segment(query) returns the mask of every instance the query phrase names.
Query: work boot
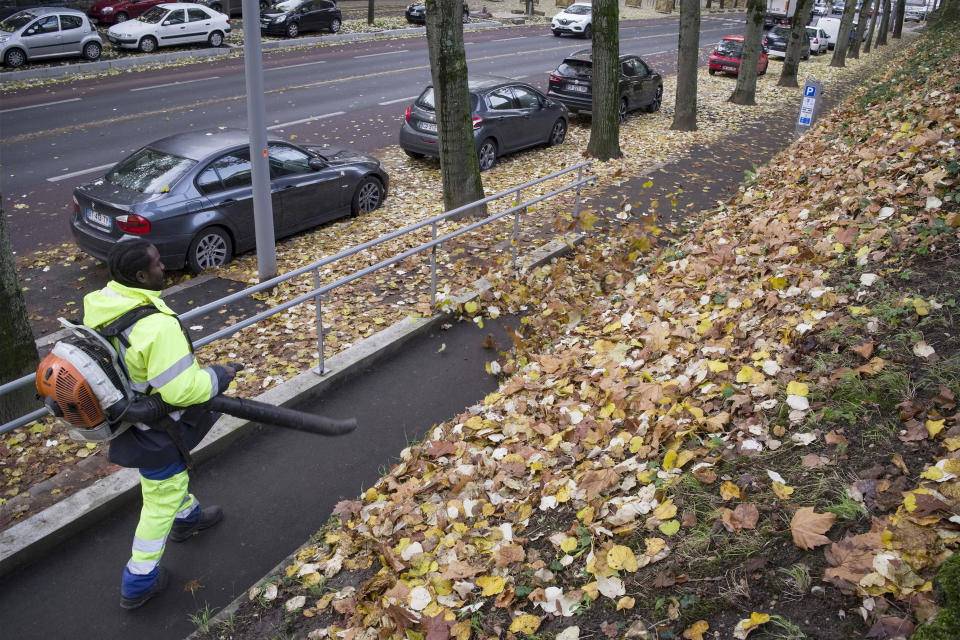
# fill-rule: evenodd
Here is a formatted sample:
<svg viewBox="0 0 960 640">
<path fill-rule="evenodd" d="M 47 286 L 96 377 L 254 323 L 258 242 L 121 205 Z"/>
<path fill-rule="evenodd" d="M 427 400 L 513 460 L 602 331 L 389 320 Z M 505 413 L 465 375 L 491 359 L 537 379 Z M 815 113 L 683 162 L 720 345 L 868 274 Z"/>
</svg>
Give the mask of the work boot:
<svg viewBox="0 0 960 640">
<path fill-rule="evenodd" d="M 135 598 L 128 598 L 121 595 L 120 605 L 123 609 L 130 610 L 138 608 L 142 606 L 154 596 L 164 591 L 167 586 L 169 577 L 167 570 L 161 566 L 158 571 L 157 578 L 149 590 L 140 596 Z"/>
<path fill-rule="evenodd" d="M 190 522 L 174 522 L 173 526 L 168 536 L 169 539 L 175 542 L 181 542 L 188 539 L 198 532 L 213 526 L 219 522 L 223 517 L 223 513 L 220 507 L 216 505 L 211 505 L 201 508 L 201 515 L 197 520 Z"/>
</svg>

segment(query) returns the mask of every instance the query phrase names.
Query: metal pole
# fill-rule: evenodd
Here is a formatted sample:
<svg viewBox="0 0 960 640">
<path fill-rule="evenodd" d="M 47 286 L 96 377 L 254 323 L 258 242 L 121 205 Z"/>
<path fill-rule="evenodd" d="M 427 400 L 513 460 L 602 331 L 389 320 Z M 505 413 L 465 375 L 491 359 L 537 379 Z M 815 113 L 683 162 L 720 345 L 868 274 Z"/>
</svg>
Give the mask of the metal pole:
<svg viewBox="0 0 960 640">
<path fill-rule="evenodd" d="M 512 266 L 515 271 L 517 267 L 518 248 L 519 240 L 519 219 L 521 211 L 519 208 L 514 215 L 513 233 L 511 245 L 512 261 Z M 522 191 L 517 191 L 517 202 L 522 201 Z M 522 210 L 525 215 L 528 210 L 525 206 Z"/>
<path fill-rule="evenodd" d="M 247 110 L 255 227 L 258 273 L 261 282 L 275 277 L 277 273 L 274 226 L 271 198 L 271 189 L 267 156 L 267 141 L 261 42 L 258 0 L 242 0 L 245 70 L 247 93 Z"/>
<path fill-rule="evenodd" d="M 437 277 L 436 265 L 437 245 L 434 245 L 431 250 L 431 313 L 436 307 L 436 299 Z M 432 240 L 436 240 L 437 236 L 437 224 L 435 221 L 432 225 Z"/>
<path fill-rule="evenodd" d="M 578 185 L 576 189 L 576 194 L 575 199 L 574 210 L 573 215 L 575 219 L 579 217 L 579 212 L 581 192 L 581 185 Z M 577 179 L 578 181 L 582 179 L 583 167 L 581 166 L 578 170 L 578 174 Z"/>
<path fill-rule="evenodd" d="M 322 317 L 322 294 L 318 294 L 315 298 L 317 333 L 318 354 L 319 360 L 317 373 L 323 376 L 326 372 L 324 356 L 324 347 Z M 319 268 L 314 269 L 314 289 L 320 289 Z"/>
</svg>

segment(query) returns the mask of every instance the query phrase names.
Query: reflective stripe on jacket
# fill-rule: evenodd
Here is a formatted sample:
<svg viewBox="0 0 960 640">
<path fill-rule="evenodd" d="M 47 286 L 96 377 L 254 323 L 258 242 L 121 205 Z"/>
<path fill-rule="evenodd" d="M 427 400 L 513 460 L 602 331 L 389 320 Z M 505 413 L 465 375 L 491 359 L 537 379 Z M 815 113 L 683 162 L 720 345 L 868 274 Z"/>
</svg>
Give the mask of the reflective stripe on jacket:
<svg viewBox="0 0 960 640">
<path fill-rule="evenodd" d="M 201 368 L 195 358 L 175 314 L 159 297 L 160 292 L 126 286 L 111 280 L 103 289 L 84 296 L 84 325 L 98 329 L 136 307 L 151 304 L 161 311 L 141 319 L 124 332 L 130 345 L 126 349 L 118 340 L 116 346 L 124 362 L 135 390 L 144 392 L 150 389 L 161 394 L 163 400 L 171 405 L 185 407 L 204 402 L 216 395 L 220 386 L 213 368 Z"/>
</svg>

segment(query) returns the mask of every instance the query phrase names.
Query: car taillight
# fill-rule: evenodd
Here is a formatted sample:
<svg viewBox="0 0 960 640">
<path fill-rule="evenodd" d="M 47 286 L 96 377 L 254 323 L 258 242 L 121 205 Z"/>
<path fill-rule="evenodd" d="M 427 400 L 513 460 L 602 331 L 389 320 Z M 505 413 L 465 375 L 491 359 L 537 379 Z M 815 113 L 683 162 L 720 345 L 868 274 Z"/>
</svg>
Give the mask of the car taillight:
<svg viewBox="0 0 960 640">
<path fill-rule="evenodd" d="M 79 208 L 79 204 L 77 199 L 75 195 L 72 198 L 73 209 L 75 214 L 79 214 L 80 209 Z"/>
<path fill-rule="evenodd" d="M 553 73 L 549 73 L 549 81 L 551 82 L 555 82 L 559 83 L 562 82 L 561 78 L 557 75 Z"/>
<path fill-rule="evenodd" d="M 479 129 L 482 125 L 483 119 L 479 117 L 473 117 L 472 120 L 473 125 L 473 129 L 474 131 L 479 130 Z"/>
<path fill-rule="evenodd" d="M 411 111 L 410 107 L 407 107 L 405 114 L 405 121 L 409 123 L 411 115 Z"/>
<path fill-rule="evenodd" d="M 151 226 L 149 221 L 142 217 L 136 214 L 126 214 L 115 217 L 118 226 L 122 231 L 133 234 L 140 235 L 149 233 Z"/>
</svg>

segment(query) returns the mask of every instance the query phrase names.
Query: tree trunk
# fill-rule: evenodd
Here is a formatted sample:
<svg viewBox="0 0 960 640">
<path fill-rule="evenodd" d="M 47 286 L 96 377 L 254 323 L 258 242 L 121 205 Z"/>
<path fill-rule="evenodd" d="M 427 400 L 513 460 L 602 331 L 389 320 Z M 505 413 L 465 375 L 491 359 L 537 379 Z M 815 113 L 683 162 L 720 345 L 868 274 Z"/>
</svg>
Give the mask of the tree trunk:
<svg viewBox="0 0 960 640">
<path fill-rule="evenodd" d="M 0 308 L 5 309 L 4 318 L 0 325 L 0 384 L 6 383 L 35 372 L 39 361 L 34 339 L 29 323 L 27 312 L 19 282 L 5 214 L 0 199 Z M 0 396 L 0 425 L 42 407 L 35 397 L 37 391 L 31 384 L 20 390 Z"/>
<path fill-rule="evenodd" d="M 706 0 L 705 4 L 705 8 L 709 9 L 712 8 L 712 0 Z M 683 4 L 682 0 L 681 1 L 681 19 L 682 21 L 683 8 Z"/>
<path fill-rule="evenodd" d="M 671 126 L 673 130 L 691 131 L 696 130 L 697 95 L 700 21 L 700 0 L 681 0 L 680 14 L 675 115 Z"/>
<path fill-rule="evenodd" d="M 875 32 L 877 20 L 881 3 L 881 0 L 874 0 L 871 18 L 867 36 L 864 46 L 864 53 L 870 53 L 873 39 Z"/>
<path fill-rule="evenodd" d="M 845 67 L 846 53 L 849 47 L 850 32 L 852 25 L 854 12 L 856 8 L 856 2 L 852 0 L 845 5 L 838 31 L 837 40 L 830 66 L 833 67 Z"/>
<path fill-rule="evenodd" d="M 426 0 L 426 29 L 435 101 L 444 203 L 447 211 L 484 198 L 484 194 L 472 124 L 472 113 L 467 80 L 468 72 L 463 40 L 461 0 Z M 465 215 L 484 216 L 486 207 L 479 207 Z"/>
<path fill-rule="evenodd" d="M 730 102 L 741 105 L 756 105 L 755 98 L 758 69 L 758 59 L 761 48 L 762 32 L 765 10 L 765 0 L 747 0 L 746 32 L 744 38 L 744 43 L 735 90 L 729 99 Z"/>
<path fill-rule="evenodd" d="M 805 47 L 808 53 L 810 48 L 809 40 L 806 35 L 806 25 L 809 21 L 813 6 L 813 0 L 799 0 L 796 6 L 795 14 L 791 21 L 791 27 L 790 36 L 780 78 L 777 86 L 790 87 L 799 87 L 797 78 L 799 62 Z"/>
<path fill-rule="evenodd" d="M 876 46 L 885 46 L 887 43 L 887 35 L 890 22 L 889 20 L 891 9 L 891 0 L 883 0 L 883 13 L 878 31 Z"/>
<path fill-rule="evenodd" d="M 853 59 L 858 59 L 861 43 L 863 39 L 863 35 L 867 25 L 867 21 L 864 15 L 864 9 L 870 8 L 870 0 L 864 0 L 860 13 L 855 31 L 854 38 L 849 47 L 847 52 L 847 56 Z"/>
<path fill-rule="evenodd" d="M 589 155 L 601 160 L 606 160 L 622 156 L 619 144 L 619 14 L 618 0 L 594 0 L 592 16 L 593 27 L 592 58 L 592 113 L 590 138 L 587 149 Z"/>
<path fill-rule="evenodd" d="M 725 9 L 725 0 L 719 0 L 719 7 L 721 10 Z"/>
<path fill-rule="evenodd" d="M 905 0 L 898 0 L 896 6 L 894 13 L 895 20 L 892 31 L 892 38 L 900 39 L 902 36 L 902 32 L 905 10 Z"/>
</svg>

